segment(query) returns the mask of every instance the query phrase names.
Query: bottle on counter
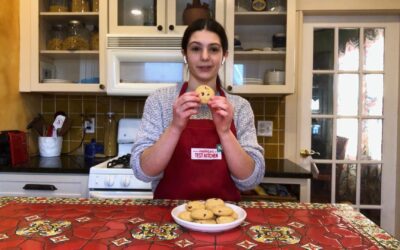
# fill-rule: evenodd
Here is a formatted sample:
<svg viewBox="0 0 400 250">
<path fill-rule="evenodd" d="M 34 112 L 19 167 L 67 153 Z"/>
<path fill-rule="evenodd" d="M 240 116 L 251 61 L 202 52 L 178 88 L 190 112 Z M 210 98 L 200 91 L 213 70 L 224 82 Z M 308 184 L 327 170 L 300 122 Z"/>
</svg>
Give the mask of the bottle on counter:
<svg viewBox="0 0 400 250">
<path fill-rule="evenodd" d="M 107 157 L 117 156 L 117 124 L 115 118 L 115 114 L 112 112 L 108 112 L 104 127 L 104 155 Z"/>
</svg>

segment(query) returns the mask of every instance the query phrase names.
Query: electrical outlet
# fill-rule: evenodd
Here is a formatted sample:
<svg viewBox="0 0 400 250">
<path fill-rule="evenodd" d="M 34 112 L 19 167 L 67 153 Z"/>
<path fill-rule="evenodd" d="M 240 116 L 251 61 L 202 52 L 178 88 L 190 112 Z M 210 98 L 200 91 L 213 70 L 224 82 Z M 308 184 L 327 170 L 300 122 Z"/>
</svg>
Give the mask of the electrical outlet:
<svg viewBox="0 0 400 250">
<path fill-rule="evenodd" d="M 272 137 L 273 126 L 273 122 L 271 121 L 258 121 L 257 127 L 258 127 L 257 131 L 257 135 L 260 136 Z"/>
<path fill-rule="evenodd" d="M 93 118 L 89 118 L 89 122 L 88 120 L 85 120 L 84 125 L 86 134 L 87 133 L 95 133 L 95 118 L 91 117 Z"/>
</svg>

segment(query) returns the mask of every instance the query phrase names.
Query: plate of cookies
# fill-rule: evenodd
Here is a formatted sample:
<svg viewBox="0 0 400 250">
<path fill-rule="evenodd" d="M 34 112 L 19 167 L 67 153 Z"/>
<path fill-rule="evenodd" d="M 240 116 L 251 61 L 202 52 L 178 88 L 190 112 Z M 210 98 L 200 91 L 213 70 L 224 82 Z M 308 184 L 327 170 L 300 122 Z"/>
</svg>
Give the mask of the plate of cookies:
<svg viewBox="0 0 400 250">
<path fill-rule="evenodd" d="M 171 212 L 171 214 L 176 223 L 184 227 L 195 231 L 206 232 L 220 232 L 232 229 L 240 225 L 245 219 L 247 215 L 245 210 L 233 204 L 225 202 L 221 199 L 217 198 L 213 198 L 205 200 L 196 200 L 185 203 L 174 208 Z"/>
</svg>

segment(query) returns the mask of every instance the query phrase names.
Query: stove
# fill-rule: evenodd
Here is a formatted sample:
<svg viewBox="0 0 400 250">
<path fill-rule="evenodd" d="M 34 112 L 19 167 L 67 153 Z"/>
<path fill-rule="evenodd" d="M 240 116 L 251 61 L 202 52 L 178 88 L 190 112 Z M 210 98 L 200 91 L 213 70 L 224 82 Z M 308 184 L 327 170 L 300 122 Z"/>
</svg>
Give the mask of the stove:
<svg viewBox="0 0 400 250">
<path fill-rule="evenodd" d="M 153 194 L 151 190 L 151 184 L 140 181 L 133 174 L 133 170 L 129 167 L 131 149 L 140 124 L 140 119 L 124 118 L 119 120 L 118 127 L 118 155 L 115 157 L 101 163 L 90 168 L 89 177 L 89 196 L 95 198 L 153 198 Z"/>
</svg>

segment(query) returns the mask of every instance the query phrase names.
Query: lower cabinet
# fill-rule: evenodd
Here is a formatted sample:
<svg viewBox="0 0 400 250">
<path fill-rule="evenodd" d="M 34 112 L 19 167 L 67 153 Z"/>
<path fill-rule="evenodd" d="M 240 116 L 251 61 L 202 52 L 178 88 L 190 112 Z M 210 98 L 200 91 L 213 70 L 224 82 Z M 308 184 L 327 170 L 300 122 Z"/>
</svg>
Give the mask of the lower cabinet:
<svg viewBox="0 0 400 250">
<path fill-rule="evenodd" d="M 0 178 L 0 196 L 25 196 L 48 197 L 58 197 L 81 198 L 88 198 L 88 174 L 45 174 L 13 173 L 1 173 Z"/>
</svg>

